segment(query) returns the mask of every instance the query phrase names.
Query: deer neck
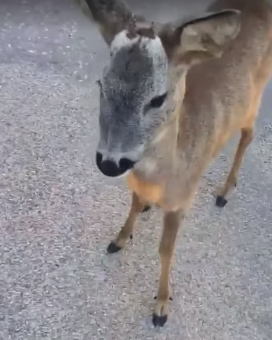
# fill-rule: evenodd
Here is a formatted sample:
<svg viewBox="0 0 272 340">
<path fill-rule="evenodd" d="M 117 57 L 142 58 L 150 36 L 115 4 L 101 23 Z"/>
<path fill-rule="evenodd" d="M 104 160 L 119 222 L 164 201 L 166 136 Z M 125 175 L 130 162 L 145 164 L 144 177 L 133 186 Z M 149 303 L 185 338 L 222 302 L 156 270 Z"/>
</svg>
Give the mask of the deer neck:
<svg viewBox="0 0 272 340">
<path fill-rule="evenodd" d="M 164 123 L 156 132 L 154 136 L 146 148 L 142 158 L 136 165 L 133 170 L 129 175 L 128 180 L 129 189 L 134 192 L 144 201 L 161 205 L 165 198 L 166 193 L 170 190 L 166 189 L 172 186 L 172 182 L 175 178 L 178 170 L 177 167 L 178 163 L 177 154 L 177 145 L 179 129 L 179 124 L 182 100 L 185 86 L 185 80 L 181 78 L 181 80 L 176 86 L 174 93 L 173 100 L 174 108 L 168 119 Z"/>
<path fill-rule="evenodd" d="M 175 167 L 176 153 L 179 123 L 179 119 L 178 110 L 174 110 L 169 118 L 156 132 L 153 138 L 148 145 L 140 162 L 138 163 L 133 171 L 135 176 L 152 183 L 156 183 L 164 181 L 166 177 L 174 171 Z"/>
<path fill-rule="evenodd" d="M 149 143 L 140 162 L 138 163 L 133 171 L 135 176 L 151 182 L 160 182 L 165 181 L 168 176 L 174 174 L 176 166 L 177 145 L 181 107 L 184 95 L 185 87 L 185 73 L 182 73 L 182 76 L 176 72 L 172 72 L 171 77 L 174 89 L 173 94 L 172 105 L 173 109 L 168 118 L 158 129 L 152 139 Z"/>
<path fill-rule="evenodd" d="M 130 190 L 136 193 L 141 200 L 151 203 L 161 205 L 164 199 L 169 183 L 175 177 L 176 167 L 175 165 L 176 161 L 176 152 L 178 132 L 178 116 L 175 111 L 169 120 L 159 129 L 147 148 L 141 160 L 137 163 L 135 167 L 128 177 L 128 185 Z"/>
</svg>

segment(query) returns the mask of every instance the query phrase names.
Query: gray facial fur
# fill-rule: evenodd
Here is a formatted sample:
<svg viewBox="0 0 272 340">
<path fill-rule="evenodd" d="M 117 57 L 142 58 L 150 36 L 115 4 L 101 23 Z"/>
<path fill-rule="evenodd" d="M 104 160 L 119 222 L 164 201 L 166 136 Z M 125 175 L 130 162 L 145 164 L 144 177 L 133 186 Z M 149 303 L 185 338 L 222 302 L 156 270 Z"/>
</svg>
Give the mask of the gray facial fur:
<svg viewBox="0 0 272 340">
<path fill-rule="evenodd" d="M 110 47 L 110 60 L 108 65 L 104 69 L 101 81 L 100 102 L 100 113 L 99 117 L 100 129 L 100 139 L 98 147 L 98 151 L 103 155 L 103 159 L 110 159 L 117 162 L 124 157 L 136 162 L 140 159 L 144 149 L 156 130 L 167 117 L 166 102 L 159 108 L 150 109 L 149 104 L 152 98 L 162 95 L 168 91 L 168 61 L 159 36 L 154 39 L 138 36 L 132 39 L 128 39 L 126 31 L 123 31 L 115 37 Z"/>
</svg>

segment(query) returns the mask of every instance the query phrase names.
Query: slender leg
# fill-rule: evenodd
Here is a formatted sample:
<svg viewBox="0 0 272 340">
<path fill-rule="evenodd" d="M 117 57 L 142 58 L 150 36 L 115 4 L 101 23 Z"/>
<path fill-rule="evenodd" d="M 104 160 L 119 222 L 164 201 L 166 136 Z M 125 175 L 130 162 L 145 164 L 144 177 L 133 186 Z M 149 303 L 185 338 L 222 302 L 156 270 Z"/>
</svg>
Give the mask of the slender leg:
<svg viewBox="0 0 272 340">
<path fill-rule="evenodd" d="M 176 237 L 177 235 L 180 223 L 184 216 L 183 211 L 178 211 L 176 212 L 169 212 L 165 213 L 164 217 L 163 228 L 163 232 L 160 244 L 159 250 L 160 256 L 161 270 L 159 282 L 159 286 L 156 303 L 155 309 L 153 315 L 153 322 L 154 326 L 162 326 L 166 323 L 168 314 L 169 294 L 169 279 L 171 262 L 174 250 Z"/>
<path fill-rule="evenodd" d="M 219 207 L 223 207 L 226 205 L 227 201 L 226 197 L 229 192 L 235 187 L 236 187 L 239 169 L 242 163 L 243 157 L 247 148 L 251 142 L 253 138 L 253 129 L 251 128 L 245 128 L 241 129 L 241 136 L 236 152 L 231 170 L 223 187 L 218 191 L 218 195 L 216 201 L 216 205 Z"/>
<path fill-rule="evenodd" d="M 145 204 L 139 200 L 138 196 L 134 193 L 132 195 L 132 201 L 129 214 L 123 227 L 122 227 L 115 240 L 110 243 L 107 249 L 108 254 L 109 253 L 113 253 L 117 252 L 122 249 L 125 245 L 125 244 L 129 237 L 131 237 L 132 238 L 134 226 L 138 215 L 142 212 L 145 206 Z"/>
</svg>

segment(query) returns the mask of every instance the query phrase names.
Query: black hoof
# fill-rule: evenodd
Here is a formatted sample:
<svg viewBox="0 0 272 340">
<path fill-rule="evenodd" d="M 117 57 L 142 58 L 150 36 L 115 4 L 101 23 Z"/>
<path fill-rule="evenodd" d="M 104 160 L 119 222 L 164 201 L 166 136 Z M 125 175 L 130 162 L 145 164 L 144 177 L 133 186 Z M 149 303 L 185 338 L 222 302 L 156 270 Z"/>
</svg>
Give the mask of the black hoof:
<svg viewBox="0 0 272 340">
<path fill-rule="evenodd" d="M 148 205 L 147 205 L 143 208 L 142 213 L 144 213 L 150 210 L 152 208 Z"/>
<path fill-rule="evenodd" d="M 113 242 L 111 242 L 107 248 L 107 252 L 110 254 L 116 253 L 117 252 L 121 250 L 122 248 L 118 246 Z"/>
<path fill-rule="evenodd" d="M 220 207 L 222 208 L 226 206 L 224 205 L 226 205 L 228 201 L 222 196 L 217 196 L 216 201 L 216 206 Z"/>
<path fill-rule="evenodd" d="M 165 324 L 167 320 L 167 315 L 161 316 L 159 316 L 154 313 L 153 315 L 152 322 L 155 327 L 160 326 L 158 327 L 163 327 Z"/>
<path fill-rule="evenodd" d="M 169 300 L 172 301 L 173 301 L 173 299 L 170 295 Z M 155 296 L 154 299 L 155 301 L 157 298 L 157 296 Z"/>
<path fill-rule="evenodd" d="M 130 237 L 131 241 L 133 238 L 133 234 L 131 234 Z"/>
</svg>

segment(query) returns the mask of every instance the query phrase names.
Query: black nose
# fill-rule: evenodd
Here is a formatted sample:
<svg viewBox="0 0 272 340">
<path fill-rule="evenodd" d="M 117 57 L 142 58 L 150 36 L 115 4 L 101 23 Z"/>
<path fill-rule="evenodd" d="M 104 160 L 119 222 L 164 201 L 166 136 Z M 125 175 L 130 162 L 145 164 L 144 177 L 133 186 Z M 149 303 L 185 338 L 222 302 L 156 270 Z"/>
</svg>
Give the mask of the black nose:
<svg viewBox="0 0 272 340">
<path fill-rule="evenodd" d="M 130 160 L 126 158 L 121 158 L 119 162 L 119 166 L 121 170 L 122 169 L 125 172 L 133 168 L 133 167 L 135 163 L 135 162 Z"/>
<path fill-rule="evenodd" d="M 101 153 L 97 152 L 96 157 L 96 163 L 98 168 L 105 176 L 112 177 L 116 177 L 120 176 L 130 169 L 134 166 L 135 162 L 125 158 L 121 158 L 118 165 L 116 162 L 109 159 L 103 160 L 103 157 Z"/>
</svg>

